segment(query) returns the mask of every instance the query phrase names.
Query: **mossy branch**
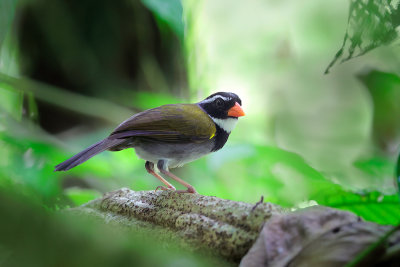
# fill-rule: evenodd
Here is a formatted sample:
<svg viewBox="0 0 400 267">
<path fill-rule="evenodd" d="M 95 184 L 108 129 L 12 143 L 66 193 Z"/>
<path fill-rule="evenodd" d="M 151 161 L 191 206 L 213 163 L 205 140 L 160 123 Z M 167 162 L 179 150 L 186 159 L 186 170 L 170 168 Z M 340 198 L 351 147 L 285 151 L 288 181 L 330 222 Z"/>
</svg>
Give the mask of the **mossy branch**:
<svg viewBox="0 0 400 267">
<path fill-rule="evenodd" d="M 241 262 L 241 266 L 292 266 L 291 262 L 299 266 L 305 263 L 312 263 L 307 266 L 324 266 L 332 263 L 344 265 L 367 247 L 377 241 L 390 227 L 365 222 L 352 213 L 319 206 L 291 212 L 271 203 L 256 203 L 252 204 L 221 199 L 214 197 L 195 194 L 180 194 L 170 191 L 143 191 L 137 192 L 125 188 L 106 194 L 103 198 L 92 201 L 80 207 L 69 210 L 75 213 L 93 216 L 108 223 L 131 229 L 154 233 L 164 242 L 174 240 L 188 248 L 204 251 L 220 256 L 230 261 Z M 387 250 L 400 242 L 400 235 L 393 235 L 386 245 Z M 386 248 L 370 259 L 370 263 L 376 263 L 386 255 Z"/>
</svg>

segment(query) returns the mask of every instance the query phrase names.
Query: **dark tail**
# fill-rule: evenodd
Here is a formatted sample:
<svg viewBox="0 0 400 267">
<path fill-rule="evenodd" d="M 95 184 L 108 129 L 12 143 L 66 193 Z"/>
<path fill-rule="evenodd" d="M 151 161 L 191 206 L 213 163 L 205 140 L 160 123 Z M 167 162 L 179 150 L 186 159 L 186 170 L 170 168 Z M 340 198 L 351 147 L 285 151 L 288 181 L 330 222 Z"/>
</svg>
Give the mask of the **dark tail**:
<svg viewBox="0 0 400 267">
<path fill-rule="evenodd" d="M 105 139 L 87 148 L 69 159 L 55 166 L 55 170 L 53 171 L 66 171 L 72 168 L 81 164 L 89 159 L 94 156 L 116 145 L 120 144 L 126 140 L 123 139 Z"/>
</svg>

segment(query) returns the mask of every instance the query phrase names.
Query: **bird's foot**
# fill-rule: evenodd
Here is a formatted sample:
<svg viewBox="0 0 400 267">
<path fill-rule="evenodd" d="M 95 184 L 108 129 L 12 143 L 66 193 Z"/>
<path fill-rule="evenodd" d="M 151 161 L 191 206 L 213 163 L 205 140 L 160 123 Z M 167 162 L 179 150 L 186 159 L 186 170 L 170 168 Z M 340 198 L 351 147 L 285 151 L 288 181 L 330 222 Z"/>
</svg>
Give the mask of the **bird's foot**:
<svg viewBox="0 0 400 267">
<path fill-rule="evenodd" d="M 175 191 L 176 189 L 176 188 L 172 186 L 170 187 L 161 186 L 157 186 L 156 190 L 155 188 L 155 193 L 157 190 L 168 191 Z"/>
<path fill-rule="evenodd" d="M 192 187 L 188 187 L 187 190 L 178 190 L 175 192 L 180 193 L 197 193 L 197 191 L 193 188 L 195 187 L 190 186 Z"/>
</svg>

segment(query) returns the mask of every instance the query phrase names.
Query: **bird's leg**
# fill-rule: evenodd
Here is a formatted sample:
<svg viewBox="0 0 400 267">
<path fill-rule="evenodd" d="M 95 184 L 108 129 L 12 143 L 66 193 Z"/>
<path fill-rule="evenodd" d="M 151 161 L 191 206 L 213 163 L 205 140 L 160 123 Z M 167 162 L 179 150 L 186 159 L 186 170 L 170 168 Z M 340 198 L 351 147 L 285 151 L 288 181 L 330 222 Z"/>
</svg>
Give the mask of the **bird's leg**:
<svg viewBox="0 0 400 267">
<path fill-rule="evenodd" d="M 184 186 L 187 187 L 187 190 L 179 190 L 175 192 L 182 193 L 197 193 L 193 186 L 192 186 L 175 175 L 168 170 L 168 168 L 167 168 L 164 160 L 159 160 L 157 164 L 157 166 L 161 173 L 162 173 L 173 179 Z"/>
<path fill-rule="evenodd" d="M 160 186 L 159 185 L 156 189 L 156 192 L 158 189 L 165 190 L 176 190 L 174 186 L 172 185 L 162 177 L 155 172 L 154 169 L 154 165 L 152 162 L 146 161 L 145 166 L 146 169 L 148 173 L 149 173 L 158 179 L 168 187 Z"/>
</svg>

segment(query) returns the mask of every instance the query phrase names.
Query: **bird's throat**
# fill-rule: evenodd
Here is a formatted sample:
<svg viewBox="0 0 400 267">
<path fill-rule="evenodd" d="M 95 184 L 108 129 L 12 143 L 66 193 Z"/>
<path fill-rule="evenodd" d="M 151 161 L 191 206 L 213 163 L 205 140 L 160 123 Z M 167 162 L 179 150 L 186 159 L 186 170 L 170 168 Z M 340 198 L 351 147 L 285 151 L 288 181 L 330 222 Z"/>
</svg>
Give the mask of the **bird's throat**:
<svg viewBox="0 0 400 267">
<path fill-rule="evenodd" d="M 215 123 L 217 125 L 222 129 L 228 133 L 229 135 L 231 132 L 235 127 L 238 121 L 238 119 L 236 118 L 231 118 L 221 119 L 215 118 L 210 116 L 211 118 Z"/>
</svg>

